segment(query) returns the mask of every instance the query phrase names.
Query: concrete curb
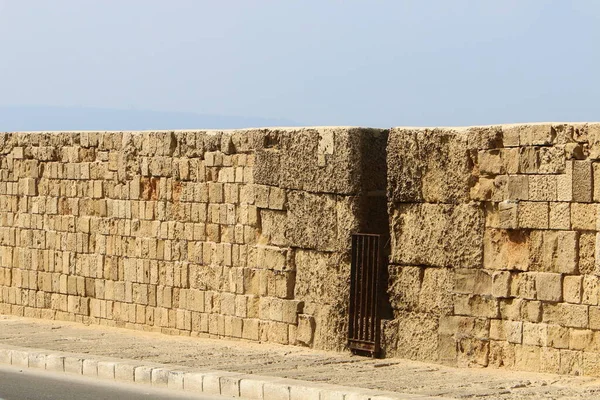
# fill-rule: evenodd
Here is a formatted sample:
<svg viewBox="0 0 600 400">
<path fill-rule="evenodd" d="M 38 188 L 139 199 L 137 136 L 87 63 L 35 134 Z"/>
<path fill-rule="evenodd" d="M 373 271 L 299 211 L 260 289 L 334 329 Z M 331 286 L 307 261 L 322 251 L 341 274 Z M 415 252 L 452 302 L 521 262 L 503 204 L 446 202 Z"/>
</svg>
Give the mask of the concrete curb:
<svg viewBox="0 0 600 400">
<path fill-rule="evenodd" d="M 443 400 L 443 397 L 434 397 L 415 394 L 404 394 L 288 379 L 214 370 L 201 370 L 185 367 L 132 360 L 109 358 L 98 356 L 20 347 L 0 344 L 0 363 L 22 368 L 34 368 L 57 372 L 61 372 L 89 377 L 155 386 L 232 397 L 239 397 L 250 400 L 411 400 Z"/>
</svg>

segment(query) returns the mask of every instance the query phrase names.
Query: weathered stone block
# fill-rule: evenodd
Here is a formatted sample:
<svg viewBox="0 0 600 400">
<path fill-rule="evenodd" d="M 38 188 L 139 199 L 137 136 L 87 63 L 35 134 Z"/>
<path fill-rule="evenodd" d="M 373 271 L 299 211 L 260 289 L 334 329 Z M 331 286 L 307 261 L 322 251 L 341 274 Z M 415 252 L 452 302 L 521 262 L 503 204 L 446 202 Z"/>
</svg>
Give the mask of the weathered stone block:
<svg viewBox="0 0 600 400">
<path fill-rule="evenodd" d="M 547 229 L 549 225 L 549 207 L 547 202 L 520 202 L 518 212 L 518 222 L 520 228 L 531 229 Z"/>
<path fill-rule="evenodd" d="M 548 273 L 540 272 L 535 274 L 535 280 L 537 296 L 537 300 L 550 301 L 557 302 L 562 300 L 562 275 L 555 273 Z"/>
<path fill-rule="evenodd" d="M 540 372 L 551 373 L 555 374 L 559 373 L 560 367 L 560 350 L 548 347 L 542 347 L 540 350 Z"/>
<path fill-rule="evenodd" d="M 568 230 L 571 226 L 570 223 L 570 204 L 567 202 L 550 202 L 549 224 L 549 228 L 552 229 Z"/>
<path fill-rule="evenodd" d="M 483 242 L 484 246 L 484 259 L 483 264 L 485 269 L 499 270 L 497 269 L 512 270 L 527 270 L 529 263 L 529 232 L 525 231 L 509 231 L 490 229 L 485 229 Z"/>
<path fill-rule="evenodd" d="M 485 175 L 495 175 L 504 174 L 506 171 L 505 166 L 503 160 L 502 153 L 500 149 L 493 149 L 491 150 L 482 150 L 478 152 L 478 162 L 480 174 Z"/>
<path fill-rule="evenodd" d="M 483 296 L 471 295 L 455 295 L 454 300 L 454 310 L 455 314 L 460 315 L 493 318 L 497 318 L 499 315 L 498 301 L 495 299 Z"/>
<path fill-rule="evenodd" d="M 592 164 L 588 161 L 573 161 L 573 168 L 572 172 L 573 176 L 573 201 L 578 202 L 591 202 L 593 195 L 593 185 Z"/>
<path fill-rule="evenodd" d="M 583 276 L 564 276 L 563 281 L 563 295 L 564 301 L 571 303 L 581 303 L 582 295 L 582 286 Z"/>
<path fill-rule="evenodd" d="M 397 356 L 405 358 L 434 361 L 438 360 L 438 322 L 436 318 L 430 314 L 424 313 L 407 313 L 403 312 L 398 314 L 399 325 L 397 350 Z"/>
<path fill-rule="evenodd" d="M 543 303 L 543 322 L 551 324 L 556 324 L 564 326 L 579 328 L 588 328 L 588 307 L 584 305 L 580 305 L 565 303 Z"/>
<path fill-rule="evenodd" d="M 511 273 L 507 271 L 501 271 L 493 273 L 492 278 L 492 296 L 499 298 L 508 297 L 510 296 L 511 280 Z"/>
<path fill-rule="evenodd" d="M 519 370 L 525 371 L 529 371 L 538 372 L 540 369 L 540 347 L 536 346 L 520 345 L 515 345 L 515 368 Z"/>
<path fill-rule="evenodd" d="M 557 195 L 557 180 L 555 175 L 529 175 L 528 190 L 528 199 L 532 201 L 556 201 Z"/>
<path fill-rule="evenodd" d="M 523 322 L 519 321 L 501 320 L 494 319 L 490 321 L 490 333 L 489 338 L 492 340 L 496 340 L 507 341 L 511 343 L 515 343 L 520 344 L 523 340 Z"/>
<path fill-rule="evenodd" d="M 467 136 L 462 133 L 449 130 L 436 129 L 432 130 L 410 130 L 398 128 L 391 130 L 388 147 L 388 187 L 391 202 L 420 201 L 424 200 L 432 202 L 451 202 L 468 201 L 471 175 L 473 162 L 470 156 Z"/>
<path fill-rule="evenodd" d="M 403 204 L 395 208 L 392 212 L 391 218 L 392 250 L 391 259 L 393 263 L 447 267 L 461 266 L 472 268 L 480 266 L 482 262 L 484 217 L 482 209 L 476 205 L 470 204 L 457 205 L 437 204 L 419 204 L 411 205 Z"/>
<path fill-rule="evenodd" d="M 547 346 L 554 348 L 561 349 L 565 349 L 569 348 L 569 343 L 570 335 L 569 328 L 563 326 L 552 324 L 547 324 Z"/>
<path fill-rule="evenodd" d="M 565 165 L 565 173 L 557 176 L 557 201 L 566 201 L 568 202 L 573 201 L 573 161 L 567 161 Z"/>
<path fill-rule="evenodd" d="M 581 375 L 583 372 L 583 352 L 579 351 L 565 350 L 560 350 L 560 367 L 559 372 L 560 374 Z"/>
<path fill-rule="evenodd" d="M 529 176 L 525 175 L 509 175 L 508 180 L 508 188 L 507 186 L 509 200 L 529 200 Z"/>
<path fill-rule="evenodd" d="M 499 222 L 498 227 L 504 229 L 518 229 L 518 202 L 512 201 L 503 201 L 498 204 Z"/>
<path fill-rule="evenodd" d="M 348 247 L 346 240 L 338 241 L 337 216 L 337 197 L 329 195 L 317 195 L 299 191 L 291 191 L 288 196 L 288 210 L 285 236 L 291 245 L 298 247 L 330 251 Z M 343 238 L 349 238 L 348 231 L 342 232 Z"/>
<path fill-rule="evenodd" d="M 571 203 L 571 221 L 572 229 L 577 230 L 597 230 L 597 221 L 598 205 L 591 203 Z"/>
<path fill-rule="evenodd" d="M 498 368 L 510 368 L 514 367 L 515 359 L 515 345 L 504 341 L 498 341 L 492 340 L 490 342 L 489 361 L 489 365 Z"/>
<path fill-rule="evenodd" d="M 452 304 L 453 271 L 446 268 L 426 268 L 423 275 L 417 311 L 430 313 L 436 315 L 447 315 L 451 313 L 453 309 Z"/>
<path fill-rule="evenodd" d="M 520 145 L 548 145 L 554 143 L 556 136 L 556 132 L 552 125 L 548 124 L 528 124 L 526 125 L 521 125 L 519 130 L 520 136 Z"/>
</svg>

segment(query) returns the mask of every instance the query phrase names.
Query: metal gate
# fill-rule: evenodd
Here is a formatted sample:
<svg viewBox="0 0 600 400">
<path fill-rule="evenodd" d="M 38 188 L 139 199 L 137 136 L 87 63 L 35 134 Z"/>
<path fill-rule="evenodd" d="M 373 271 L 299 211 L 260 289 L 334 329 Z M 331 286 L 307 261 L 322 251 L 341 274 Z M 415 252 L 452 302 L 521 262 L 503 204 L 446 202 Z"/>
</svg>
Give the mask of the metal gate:
<svg viewBox="0 0 600 400">
<path fill-rule="evenodd" d="M 383 235 L 373 234 L 352 234 L 352 248 L 349 323 L 349 348 L 354 352 L 366 352 L 376 356 L 380 349 L 380 335 L 379 294 L 381 289 L 381 266 L 383 258 Z"/>
</svg>

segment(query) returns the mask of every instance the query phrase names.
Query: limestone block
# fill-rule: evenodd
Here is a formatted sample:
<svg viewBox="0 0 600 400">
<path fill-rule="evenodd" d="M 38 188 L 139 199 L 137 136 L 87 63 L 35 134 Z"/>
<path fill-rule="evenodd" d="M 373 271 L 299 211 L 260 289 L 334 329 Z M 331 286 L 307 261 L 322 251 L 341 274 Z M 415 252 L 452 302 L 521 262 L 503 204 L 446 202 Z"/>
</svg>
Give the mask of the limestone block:
<svg viewBox="0 0 600 400">
<path fill-rule="evenodd" d="M 429 314 L 425 313 L 412 313 L 402 312 L 398 314 L 398 333 L 397 356 L 404 358 L 423 360 L 436 361 L 438 358 L 438 322 L 436 318 Z"/>
<path fill-rule="evenodd" d="M 509 200 L 529 200 L 529 175 L 509 175 L 508 178 L 507 191 L 508 191 L 507 195 Z"/>
<path fill-rule="evenodd" d="M 589 159 L 596 160 L 600 158 L 600 124 L 587 124 L 579 129 L 585 133 L 584 137 L 588 139 L 589 143 Z"/>
<path fill-rule="evenodd" d="M 287 189 L 305 190 L 315 192 L 345 194 L 357 193 L 360 187 L 366 190 L 383 190 L 385 186 L 385 148 L 387 140 L 387 131 L 376 129 L 350 128 L 304 128 L 281 132 L 278 145 L 280 156 L 280 187 Z M 370 168 L 362 167 L 364 161 L 368 160 Z M 255 176 L 255 181 L 262 183 L 259 176 Z M 322 145 L 325 141 L 329 142 L 327 146 Z"/>
<path fill-rule="evenodd" d="M 582 160 L 586 158 L 586 154 L 585 154 L 583 146 L 579 143 L 568 143 L 564 146 L 565 156 L 567 160 L 573 159 Z"/>
<path fill-rule="evenodd" d="M 479 170 L 480 174 L 485 175 L 497 175 L 506 173 L 505 165 L 503 160 L 502 153 L 500 149 L 493 149 L 491 150 L 480 150 L 478 153 L 478 158 Z"/>
<path fill-rule="evenodd" d="M 536 346 L 520 345 L 515 345 L 515 369 L 523 371 L 527 371 L 538 372 L 540 369 L 540 347 Z"/>
<path fill-rule="evenodd" d="M 280 160 L 280 152 L 278 149 L 267 148 L 256 151 L 256 164 L 253 170 L 254 181 L 263 185 L 278 186 L 280 181 L 280 173 L 281 169 Z"/>
<path fill-rule="evenodd" d="M 597 230 L 597 223 L 598 205 L 591 203 L 571 203 L 571 221 L 572 229 L 577 230 Z"/>
<path fill-rule="evenodd" d="M 564 276 L 563 281 L 563 295 L 564 301 L 571 303 L 581 303 L 582 297 L 582 285 L 583 277 L 579 275 L 573 276 Z"/>
<path fill-rule="evenodd" d="M 498 209 L 499 217 L 498 215 L 499 220 L 498 227 L 504 229 L 518 229 L 518 202 L 514 201 L 503 201 L 498 204 Z"/>
<path fill-rule="evenodd" d="M 534 300 L 537 298 L 536 283 L 536 273 L 517 273 L 512 275 L 511 284 L 511 290 L 510 292 L 511 296 L 518 297 L 524 299 L 529 299 Z"/>
<path fill-rule="evenodd" d="M 540 346 L 547 346 L 547 324 L 537 323 L 523 322 L 523 345 Z"/>
<path fill-rule="evenodd" d="M 499 298 L 509 297 L 510 295 L 511 281 L 512 277 L 510 272 L 506 271 L 500 271 L 492 274 L 492 296 Z"/>
<path fill-rule="evenodd" d="M 548 301 L 552 301 L 557 302 L 562 300 L 562 274 L 552 273 L 539 272 L 535 274 L 535 281 L 537 296 L 538 300 Z"/>
<path fill-rule="evenodd" d="M 557 134 L 555 129 L 552 125 L 548 124 L 532 124 L 530 125 L 521 125 L 520 130 L 520 145 L 548 145 L 554 143 L 556 139 Z"/>
<path fill-rule="evenodd" d="M 559 374 L 582 375 L 583 371 L 583 352 L 579 351 L 567 350 L 560 350 L 560 365 Z"/>
<path fill-rule="evenodd" d="M 578 328 L 588 328 L 588 307 L 584 305 L 580 305 L 565 303 L 543 303 L 543 315 L 542 320 L 546 323 Z"/>
<path fill-rule="evenodd" d="M 600 307 L 594 306 L 590 306 L 589 309 L 589 328 L 595 330 L 600 330 Z"/>
<path fill-rule="evenodd" d="M 549 225 L 549 207 L 547 202 L 520 202 L 518 210 L 518 223 L 520 228 L 531 229 L 547 229 Z"/>
<path fill-rule="evenodd" d="M 418 305 L 418 311 L 430 313 L 436 315 L 440 314 L 445 315 L 451 314 L 453 309 L 452 302 L 453 270 L 445 268 L 425 268 L 423 275 Z"/>
<path fill-rule="evenodd" d="M 492 292 L 492 276 L 487 271 L 476 269 L 457 269 L 454 273 L 454 286 L 453 291 L 456 293 L 469 294 L 490 295 Z"/>
<path fill-rule="evenodd" d="M 556 175 L 533 175 L 529 177 L 529 200 L 536 201 L 551 201 L 556 200 Z"/>
<path fill-rule="evenodd" d="M 578 267 L 579 273 L 584 274 L 590 274 L 596 271 L 595 266 L 595 257 L 596 237 L 596 233 L 586 232 L 582 232 L 579 237 L 579 260 Z"/>
<path fill-rule="evenodd" d="M 571 231 L 533 231 L 530 236 L 530 266 L 532 270 L 548 272 L 552 272 L 573 273 L 577 272 L 577 262 L 578 256 L 577 252 L 578 246 L 578 233 Z"/>
<path fill-rule="evenodd" d="M 506 147 L 519 147 L 520 143 L 520 133 L 521 125 L 515 126 L 502 126 L 503 146 Z"/>
<path fill-rule="evenodd" d="M 501 320 L 496 319 L 492 319 L 490 322 L 490 333 L 489 338 L 492 340 L 497 340 L 506 341 L 518 344 L 522 343 L 523 339 L 523 322 L 519 321 Z"/>
<path fill-rule="evenodd" d="M 439 320 L 439 330 L 440 335 L 447 335 L 451 336 L 455 339 L 466 337 L 474 338 L 482 340 L 486 340 L 490 339 L 491 327 L 489 319 L 472 317 L 458 316 L 442 316 Z"/>
<path fill-rule="evenodd" d="M 519 148 L 519 172 L 525 174 L 535 174 L 539 172 L 540 161 L 538 148 L 536 147 L 523 146 Z"/>
<path fill-rule="evenodd" d="M 311 346 L 313 342 L 315 329 L 315 321 L 313 316 L 305 314 L 298 314 L 298 327 L 296 339 L 296 343 L 305 346 Z"/>
<path fill-rule="evenodd" d="M 26 196 L 36 196 L 37 194 L 37 183 L 36 179 L 32 178 L 22 178 L 20 179 L 19 180 L 19 193 Z"/>
<path fill-rule="evenodd" d="M 457 366 L 462 367 L 483 366 L 487 366 L 489 362 L 489 340 L 481 340 L 470 338 L 459 339 L 458 345 L 457 358 Z"/>
<path fill-rule="evenodd" d="M 560 369 L 560 350 L 548 347 L 542 347 L 540 350 L 540 372 L 558 374 Z"/>
<path fill-rule="evenodd" d="M 285 208 L 286 196 L 286 192 L 280 188 L 271 187 L 269 193 L 269 197 L 268 204 L 269 208 L 273 209 L 282 210 Z"/>
<path fill-rule="evenodd" d="M 242 330 L 242 338 L 249 340 L 258 341 L 260 338 L 259 323 L 259 319 L 243 319 Z"/>
<path fill-rule="evenodd" d="M 519 149 L 515 148 L 505 148 L 501 150 L 502 154 L 502 158 L 505 170 L 507 174 L 517 174 L 519 167 Z"/>
<path fill-rule="evenodd" d="M 497 318 L 499 315 L 499 310 L 498 303 L 496 299 L 483 296 L 473 295 L 454 295 L 454 310 L 455 314 L 460 315 L 493 318 Z"/>
<path fill-rule="evenodd" d="M 318 195 L 305 192 L 294 191 L 289 193 L 288 198 L 288 219 L 286 227 L 285 236 L 291 245 L 298 247 L 329 251 L 340 249 L 344 249 L 348 247 L 348 231 L 339 232 L 341 236 L 338 241 L 338 209 L 337 205 L 338 197 L 329 195 Z"/>
<path fill-rule="evenodd" d="M 565 165 L 565 173 L 557 176 L 557 201 L 566 201 L 568 202 L 573 201 L 573 161 L 567 161 Z"/>
<path fill-rule="evenodd" d="M 269 243 L 278 246 L 285 246 L 289 245 L 289 242 L 285 235 L 286 234 L 287 220 L 287 213 L 282 211 L 278 211 L 263 209 L 261 209 L 259 214 L 260 216 L 260 225 L 261 229 L 260 233 L 261 237 L 261 242 Z"/>
<path fill-rule="evenodd" d="M 593 376 L 597 377 L 600 376 L 600 354 L 595 352 L 591 352 L 583 351 L 583 374 L 587 376 Z"/>
<path fill-rule="evenodd" d="M 529 263 L 529 244 L 528 246 L 529 234 L 527 231 L 510 231 L 491 229 L 485 229 L 483 242 L 484 246 L 484 261 L 483 259 L 484 268 L 495 270 L 501 269 L 508 270 L 527 270 Z"/>
<path fill-rule="evenodd" d="M 563 145 L 557 145 L 549 147 L 539 147 L 539 161 L 540 159 L 539 171 L 540 173 L 557 174 L 565 172 L 565 153 Z"/>
<path fill-rule="evenodd" d="M 503 148 L 503 126 L 491 126 L 489 127 L 475 127 L 467 128 L 465 133 L 466 133 L 469 148 L 476 149 L 486 149 Z"/>
<path fill-rule="evenodd" d="M 480 177 L 475 184 L 470 190 L 470 199 L 478 201 L 496 201 L 494 202 L 505 200 L 508 196 L 508 187 L 509 179 L 503 175 L 492 178 L 488 178 Z"/>
<path fill-rule="evenodd" d="M 591 202 L 593 193 L 592 189 L 593 185 L 592 164 L 588 161 L 573 161 L 572 173 L 573 185 L 572 183 L 573 191 L 573 201 L 578 202 Z"/>
<path fill-rule="evenodd" d="M 482 264 L 484 218 L 482 209 L 474 204 L 451 205 L 447 204 L 402 204 L 391 210 L 391 222 L 392 248 L 391 261 L 395 263 L 414 265 L 424 265 L 446 267 L 455 267 L 459 265 L 470 268 L 477 267 Z"/>
<path fill-rule="evenodd" d="M 589 305 L 598 305 L 600 297 L 600 279 L 598 276 L 590 275 L 584 275 L 582 281 L 582 303 Z"/>
<path fill-rule="evenodd" d="M 468 200 L 473 162 L 469 152 L 468 136 L 463 133 L 447 129 L 421 130 L 416 131 L 397 128 L 391 131 L 388 147 L 388 185 L 391 195 L 390 200 L 394 202 L 426 200 L 432 202 L 459 202 Z"/>
<path fill-rule="evenodd" d="M 589 329 L 572 329 L 572 327 L 569 331 L 569 349 L 574 350 L 583 350 L 598 351 L 598 344 L 595 337 L 595 332 Z"/>
<path fill-rule="evenodd" d="M 550 202 L 549 223 L 549 228 L 552 229 L 568 230 L 571 228 L 570 221 L 571 220 L 570 213 L 570 204 L 567 202 Z"/>
<path fill-rule="evenodd" d="M 489 361 L 489 365 L 498 368 L 512 368 L 515 363 L 515 345 L 502 341 L 490 341 Z"/>
<path fill-rule="evenodd" d="M 417 156 L 419 149 L 416 132 L 407 130 L 393 129 L 390 133 L 388 149 L 388 184 L 389 200 L 392 202 L 414 202 L 423 200 L 422 189 L 422 170 L 424 169 L 423 160 Z"/>
<path fill-rule="evenodd" d="M 550 347 L 560 349 L 565 349 L 569 348 L 570 332 L 569 328 L 558 325 L 552 324 L 547 324 L 547 346 Z"/>
<path fill-rule="evenodd" d="M 288 324 L 281 322 L 270 321 L 267 325 L 268 326 L 267 331 L 267 341 L 282 344 L 289 344 L 289 333 Z"/>
<path fill-rule="evenodd" d="M 413 311 L 417 310 L 419 303 L 419 297 L 421 290 L 421 283 L 423 276 L 423 269 L 419 267 L 405 266 L 395 266 L 389 265 L 389 278 L 387 288 L 390 304 L 394 310 Z M 304 274 L 298 273 L 298 281 L 303 283 L 304 279 L 301 278 Z M 316 284 L 316 280 L 305 286 L 310 287 Z M 455 280 L 460 278 L 457 273 Z M 465 278 L 464 283 L 470 284 Z M 314 297 L 315 302 L 319 297 Z M 457 283 L 455 283 L 455 291 L 456 287 Z"/>
</svg>

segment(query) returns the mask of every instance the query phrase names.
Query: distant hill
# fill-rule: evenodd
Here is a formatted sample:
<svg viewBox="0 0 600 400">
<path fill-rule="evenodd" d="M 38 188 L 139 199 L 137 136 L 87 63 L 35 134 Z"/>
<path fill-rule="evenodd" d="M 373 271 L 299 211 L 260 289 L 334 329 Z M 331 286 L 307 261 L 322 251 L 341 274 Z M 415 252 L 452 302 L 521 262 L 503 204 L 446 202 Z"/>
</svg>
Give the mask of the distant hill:
<svg viewBox="0 0 600 400">
<path fill-rule="evenodd" d="M 193 129 L 225 129 L 278 126 L 293 126 L 298 124 L 288 120 L 251 117 L 227 116 L 199 114 L 183 112 L 163 112 L 140 110 L 125 110 L 94 108 L 35 106 L 0 106 L 0 132 L 13 131 L 96 130 L 160 130 Z"/>
</svg>

